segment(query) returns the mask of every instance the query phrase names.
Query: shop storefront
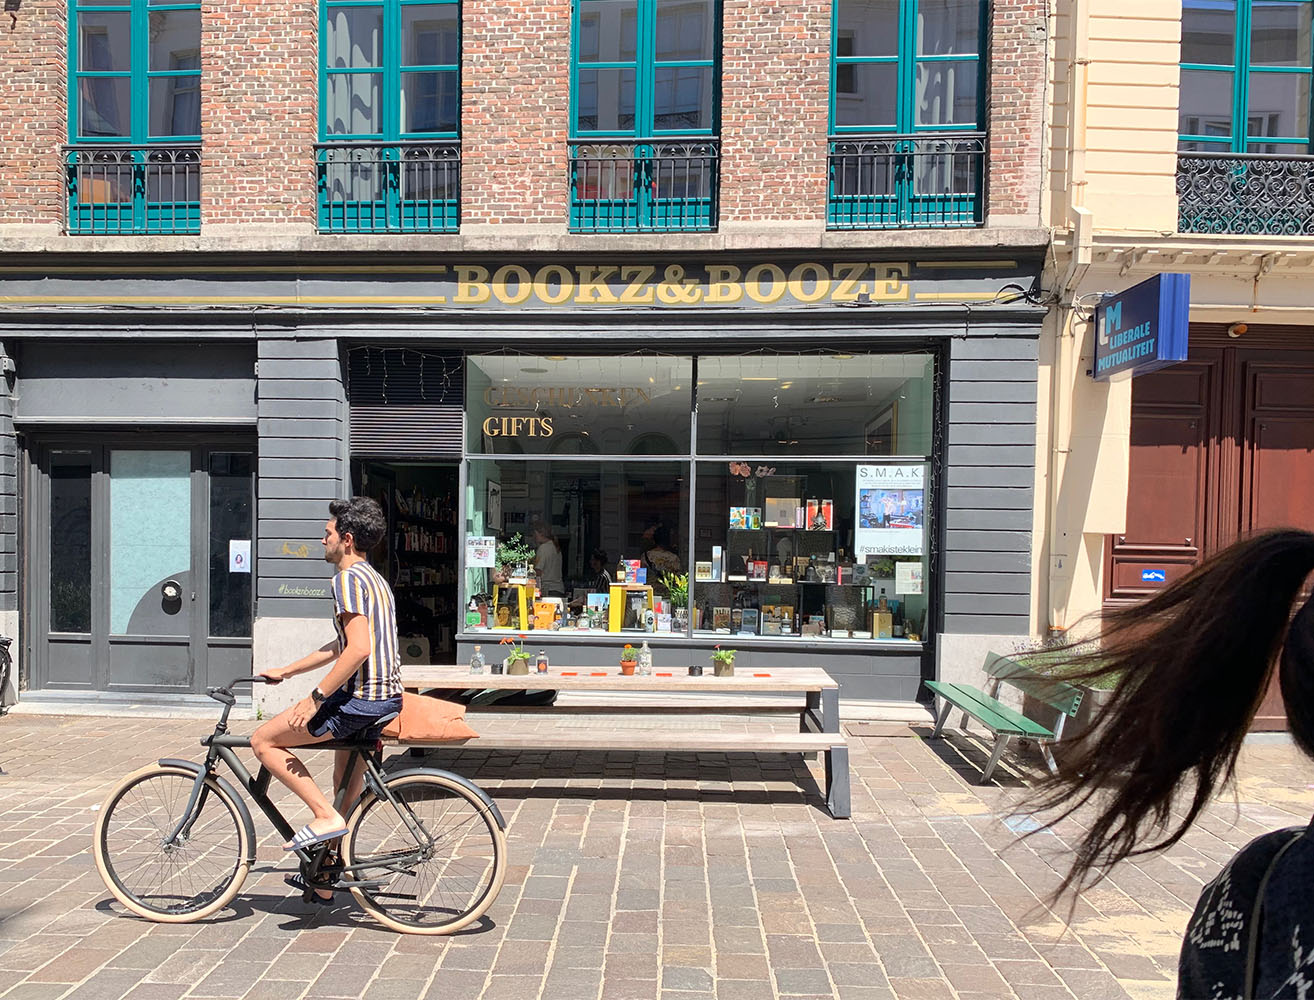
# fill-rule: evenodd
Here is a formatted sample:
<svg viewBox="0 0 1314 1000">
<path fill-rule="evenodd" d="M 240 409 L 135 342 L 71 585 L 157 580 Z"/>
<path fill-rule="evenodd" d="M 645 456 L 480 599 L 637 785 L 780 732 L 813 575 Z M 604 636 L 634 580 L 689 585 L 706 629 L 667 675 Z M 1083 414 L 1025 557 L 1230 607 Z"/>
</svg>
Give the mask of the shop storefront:
<svg viewBox="0 0 1314 1000">
<path fill-rule="evenodd" d="M 1026 634 L 1029 624 L 1029 555 L 1039 311 L 1021 300 L 1031 280 L 1015 263 L 841 263 L 658 264 L 639 267 L 479 265 L 453 269 L 453 299 L 488 317 L 482 330 L 469 313 L 450 339 L 357 340 L 346 345 L 353 486 L 381 500 L 394 525 L 384 560 L 396 585 L 410 658 L 465 661 L 478 643 L 489 659 L 513 636 L 556 663 L 613 666 L 624 643 L 650 642 L 658 668 L 706 661 L 715 646 L 735 648 L 747 669 L 819 663 L 843 677 L 851 696 L 909 701 L 935 669 L 935 636 L 946 629 L 975 635 Z M 504 330 L 509 305 L 535 306 L 531 329 Z M 686 300 L 678 310 L 669 279 L 677 271 Z M 521 572 L 505 546 L 525 546 Z M 615 310 L 625 298 L 647 309 Z"/>
</svg>

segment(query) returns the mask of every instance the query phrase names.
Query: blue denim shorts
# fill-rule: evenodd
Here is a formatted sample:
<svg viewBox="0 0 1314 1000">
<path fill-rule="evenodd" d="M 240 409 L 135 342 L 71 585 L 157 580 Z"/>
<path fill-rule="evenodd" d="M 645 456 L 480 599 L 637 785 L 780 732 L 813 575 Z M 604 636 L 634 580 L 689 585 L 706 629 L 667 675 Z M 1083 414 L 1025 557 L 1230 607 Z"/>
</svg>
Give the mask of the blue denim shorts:
<svg viewBox="0 0 1314 1000">
<path fill-rule="evenodd" d="M 322 703 L 308 724 L 309 734 L 318 737 L 330 732 L 335 739 L 346 740 L 357 738 L 376 726 L 378 718 L 401 711 L 401 696 L 382 700 L 370 700 L 352 697 L 348 689 L 344 687 L 337 690 Z"/>
</svg>

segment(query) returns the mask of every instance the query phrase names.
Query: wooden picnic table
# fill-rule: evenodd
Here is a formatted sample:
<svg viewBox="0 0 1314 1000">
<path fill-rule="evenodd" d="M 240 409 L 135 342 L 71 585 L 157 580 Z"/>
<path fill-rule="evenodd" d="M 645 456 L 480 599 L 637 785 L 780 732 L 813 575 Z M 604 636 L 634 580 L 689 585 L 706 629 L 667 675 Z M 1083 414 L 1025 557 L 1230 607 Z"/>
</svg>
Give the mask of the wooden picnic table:
<svg viewBox="0 0 1314 1000">
<path fill-rule="evenodd" d="M 780 732 L 766 729 L 731 732 L 709 727 L 702 731 L 681 727 L 677 734 L 602 723 L 586 728 L 533 729 L 481 735 L 476 745 L 493 749 L 571 749 L 585 751 L 627 750 L 666 753 L 704 752 L 817 753 L 824 754 L 827 808 L 836 819 L 850 816 L 850 791 L 847 743 L 839 725 L 839 683 L 818 667 L 796 667 L 754 671 L 740 670 L 730 677 L 689 676 L 685 669 L 656 669 L 652 675 L 622 675 L 617 667 L 552 666 L 545 674 L 532 671 L 528 675 L 471 674 L 467 666 L 407 665 L 402 668 L 404 686 L 411 690 L 552 690 L 576 692 L 627 692 L 635 696 L 588 707 L 589 714 L 677 711 L 687 714 L 717 714 L 727 711 L 726 699 L 734 700 L 730 710 L 737 714 L 767 714 L 782 711 L 780 700 L 737 697 L 748 695 L 802 695 L 801 701 L 783 710 L 799 713 L 799 732 Z M 654 705 L 651 696 L 688 693 L 717 696 L 713 705 Z M 536 710 L 552 714 L 556 707 Z"/>
</svg>

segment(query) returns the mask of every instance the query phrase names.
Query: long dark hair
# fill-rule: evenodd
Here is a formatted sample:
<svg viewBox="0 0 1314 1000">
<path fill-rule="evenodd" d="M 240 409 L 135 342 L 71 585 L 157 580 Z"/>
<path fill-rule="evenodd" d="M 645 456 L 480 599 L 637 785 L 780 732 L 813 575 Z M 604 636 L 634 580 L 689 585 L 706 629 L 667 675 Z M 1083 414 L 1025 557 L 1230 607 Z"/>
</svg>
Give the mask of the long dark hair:
<svg viewBox="0 0 1314 1000">
<path fill-rule="evenodd" d="M 1098 647 L 1072 656 L 1071 678 L 1081 681 L 1118 677 L 1112 698 L 1094 727 L 1073 740 L 1059 759 L 1059 773 L 1043 785 L 1039 810 L 1058 810 L 1058 819 L 1066 818 L 1098 796 L 1098 812 L 1079 841 L 1071 868 L 1054 895 L 1099 882 L 1107 869 L 1123 859 L 1168 848 L 1182 837 L 1217 790 L 1231 782 L 1244 737 L 1267 690 L 1277 662 L 1291 736 L 1304 753 L 1314 757 L 1314 601 L 1305 604 L 1292 619 L 1291 609 L 1314 565 L 1314 533 L 1276 529 L 1229 547 L 1143 603 L 1105 615 Z M 1171 808 L 1186 777 L 1194 778 L 1186 813 L 1174 824 Z"/>
</svg>

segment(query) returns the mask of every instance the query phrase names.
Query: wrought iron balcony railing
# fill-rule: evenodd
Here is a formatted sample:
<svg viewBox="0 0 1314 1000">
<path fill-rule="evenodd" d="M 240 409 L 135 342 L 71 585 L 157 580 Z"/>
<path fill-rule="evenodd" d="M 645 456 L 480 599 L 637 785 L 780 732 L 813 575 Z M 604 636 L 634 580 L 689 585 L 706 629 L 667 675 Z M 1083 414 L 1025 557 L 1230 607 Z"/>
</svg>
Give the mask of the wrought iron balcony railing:
<svg viewBox="0 0 1314 1000">
<path fill-rule="evenodd" d="M 66 178 L 66 232 L 74 235 L 162 234 L 197 234 L 200 230 L 201 150 L 199 146 L 154 146 L 84 145 L 63 147 Z"/>
<path fill-rule="evenodd" d="M 358 141 L 322 143 L 315 146 L 318 195 L 318 230 L 324 233 L 449 233 L 458 231 L 460 215 L 460 143 L 456 140 L 396 142 Z"/>
<path fill-rule="evenodd" d="M 1180 232 L 1187 233 L 1297 236 L 1314 236 L 1314 155 L 1292 155 L 1183 152 L 1178 155 L 1176 183 Z"/>
<path fill-rule="evenodd" d="M 831 137 L 829 144 L 829 190 L 827 226 L 833 230 L 920 228 L 962 228 L 982 225 L 985 134 L 960 132 L 947 134 L 892 135 Z"/>
<path fill-rule="evenodd" d="M 718 167 L 719 139 L 691 138 L 642 141 L 611 141 L 570 145 L 570 230 L 585 233 L 711 231 L 717 226 L 719 174 Z"/>
</svg>

